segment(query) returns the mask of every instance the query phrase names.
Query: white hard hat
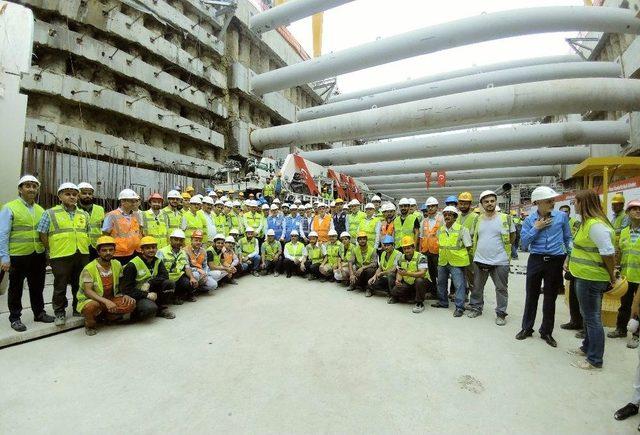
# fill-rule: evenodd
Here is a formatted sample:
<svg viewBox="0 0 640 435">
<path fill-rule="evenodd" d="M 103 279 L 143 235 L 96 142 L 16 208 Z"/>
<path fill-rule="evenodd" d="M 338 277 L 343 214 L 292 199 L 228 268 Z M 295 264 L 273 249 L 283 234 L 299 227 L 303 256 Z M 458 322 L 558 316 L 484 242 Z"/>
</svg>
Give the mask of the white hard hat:
<svg viewBox="0 0 640 435">
<path fill-rule="evenodd" d="M 90 189 L 95 191 L 94 187 L 89 183 L 87 182 L 82 182 L 77 185 L 78 189 Z"/>
<path fill-rule="evenodd" d="M 373 203 L 367 203 L 364 208 L 366 209 L 364 210 L 369 209 L 375 209 L 375 207 Z"/>
<path fill-rule="evenodd" d="M 374 201 L 381 201 L 381 199 L 378 195 L 374 195 L 371 199 L 372 203 Z"/>
<path fill-rule="evenodd" d="M 361 204 L 358 199 L 355 199 L 351 200 L 348 204 L 349 206 L 354 205 L 359 205 Z"/>
<path fill-rule="evenodd" d="M 415 198 L 409 198 L 409 205 L 417 205 L 417 200 L 416 202 Z"/>
<path fill-rule="evenodd" d="M 381 205 L 381 211 L 385 212 L 386 211 L 393 211 L 395 210 L 395 206 L 391 203 L 389 202 L 385 202 L 385 203 Z"/>
<path fill-rule="evenodd" d="M 256 231 L 251 227 L 246 227 L 245 229 L 245 233 L 247 233 L 252 232 L 252 233 Z"/>
<path fill-rule="evenodd" d="M 337 236 L 338 234 L 336 230 L 334 229 L 332 229 L 328 231 L 328 236 Z"/>
<path fill-rule="evenodd" d="M 251 204 L 251 200 L 247 199 L 245 200 L 244 201 L 244 205 L 246 206 L 250 206 Z"/>
<path fill-rule="evenodd" d="M 219 233 L 217 234 L 213 237 L 213 240 L 219 240 L 217 239 L 225 240 L 225 238 L 224 234 Z"/>
<path fill-rule="evenodd" d="M 291 236 L 295 235 L 298 236 L 299 234 L 297 230 L 292 230 L 290 233 Z"/>
<path fill-rule="evenodd" d="M 325 203 L 323 202 L 319 202 L 321 203 L 318 203 L 317 207 L 319 208 L 323 207 L 327 207 L 329 206 Z"/>
<path fill-rule="evenodd" d="M 170 235 L 169 237 L 172 238 L 178 238 L 185 239 L 185 234 L 183 230 L 179 229 L 175 229 Z"/>
<path fill-rule="evenodd" d="M 214 203 L 213 199 L 211 197 L 207 196 L 205 197 L 203 197 L 201 201 L 204 204 L 208 204 L 213 205 Z"/>
<path fill-rule="evenodd" d="M 200 198 L 196 195 L 197 196 L 192 197 L 189 201 L 190 204 L 202 204 L 202 199 Z"/>
<path fill-rule="evenodd" d="M 428 197 L 425 203 L 428 206 L 433 205 L 437 205 L 439 204 L 438 200 L 434 197 Z"/>
<path fill-rule="evenodd" d="M 481 202 L 484 197 L 493 195 L 494 197 L 495 195 L 497 199 L 497 195 L 494 191 L 488 190 L 486 190 L 482 192 L 479 197 L 479 201 Z"/>
<path fill-rule="evenodd" d="M 406 205 L 410 205 L 410 203 L 409 199 L 405 198 L 401 198 L 398 203 L 400 205 L 398 206 Z"/>
<path fill-rule="evenodd" d="M 290 204 L 286 203 L 284 203 L 280 206 L 283 208 L 290 208 Z"/>
<path fill-rule="evenodd" d="M 270 207 L 271 210 L 278 210 L 279 208 L 276 204 L 272 204 Z"/>
<path fill-rule="evenodd" d="M 119 193 L 118 200 L 127 199 L 139 199 L 139 198 L 138 194 L 134 191 L 130 189 L 124 189 Z"/>
<path fill-rule="evenodd" d="M 311 204 L 309 203 L 308 203 L 305 205 L 305 209 L 310 210 L 313 208 Z"/>
<path fill-rule="evenodd" d="M 232 228 L 229 232 L 229 234 L 239 234 L 239 230 L 236 228 Z"/>
<path fill-rule="evenodd" d="M 298 207 L 295 203 L 291 205 L 290 209 L 293 210 L 297 210 L 298 208 Z"/>
<path fill-rule="evenodd" d="M 531 200 L 533 204 L 537 201 L 554 198 L 560 195 L 551 188 L 546 186 L 539 186 L 532 191 L 531 196 Z"/>
<path fill-rule="evenodd" d="M 167 199 L 182 199 L 180 192 L 179 192 L 176 190 L 172 190 L 167 193 Z"/>
<path fill-rule="evenodd" d="M 220 200 L 223 202 L 229 201 L 229 199 L 226 195 L 222 195 L 224 196 L 220 197 Z"/>
<path fill-rule="evenodd" d="M 318 233 L 316 231 L 312 231 L 308 233 L 308 236 L 311 237 L 318 237 Z M 293 234 L 293 231 L 292 232 Z"/>
<path fill-rule="evenodd" d="M 40 186 L 40 183 L 36 177 L 32 175 L 25 175 L 19 179 L 18 183 L 18 187 L 22 184 L 26 182 L 33 182 Z"/>
<path fill-rule="evenodd" d="M 459 213 L 458 209 L 454 206 L 447 206 L 443 209 L 443 213 L 446 212 L 450 212 L 454 213 L 458 215 Z"/>
<path fill-rule="evenodd" d="M 259 206 L 257 201 L 255 200 L 249 200 L 249 204 L 247 204 L 251 207 L 257 207 Z"/>
<path fill-rule="evenodd" d="M 273 201 L 274 204 L 279 204 L 282 202 L 277 198 L 276 197 Z"/>
<path fill-rule="evenodd" d="M 275 236 L 275 232 L 274 229 L 268 229 L 266 235 L 269 236 Z"/>
<path fill-rule="evenodd" d="M 212 190 L 209 194 L 209 196 L 213 196 L 217 197 L 218 196 L 215 190 Z"/>
<path fill-rule="evenodd" d="M 331 201 L 329 205 L 332 207 L 334 207 L 336 205 L 335 201 Z"/>
<path fill-rule="evenodd" d="M 302 201 L 298 198 L 294 200 L 294 204 L 302 204 Z M 275 203 L 275 200 L 274 201 Z"/>
<path fill-rule="evenodd" d="M 345 231 L 340 234 L 340 238 L 347 237 L 351 237 L 350 233 L 346 231 Z"/>
<path fill-rule="evenodd" d="M 223 201 L 219 199 L 215 201 L 214 204 L 215 205 L 224 205 L 224 201 Z"/>
<path fill-rule="evenodd" d="M 192 197 L 194 197 L 200 199 L 202 202 L 203 195 L 199 194 L 197 194 Z"/>
<path fill-rule="evenodd" d="M 229 207 L 229 208 L 233 207 L 233 203 L 230 201 L 226 201 L 224 204 L 225 207 Z"/>
<path fill-rule="evenodd" d="M 58 194 L 62 191 L 67 189 L 72 190 L 79 191 L 79 188 L 74 183 L 68 182 L 64 182 L 66 183 L 62 183 L 58 188 L 57 192 Z"/>
<path fill-rule="evenodd" d="M 225 242 L 234 243 L 234 244 L 236 243 L 235 239 L 231 236 L 229 236 L 225 238 Z"/>
<path fill-rule="evenodd" d="M 268 204 L 263 204 L 261 207 L 261 209 L 265 210 L 269 210 L 269 208 L 270 208 Z"/>
<path fill-rule="evenodd" d="M 241 205 L 242 204 L 238 201 L 233 201 L 232 204 L 233 207 L 240 207 Z"/>
<path fill-rule="evenodd" d="M 349 209 L 349 205 L 348 204 L 344 204 L 346 205 L 343 205 L 342 209 L 344 210 L 348 210 Z"/>
</svg>

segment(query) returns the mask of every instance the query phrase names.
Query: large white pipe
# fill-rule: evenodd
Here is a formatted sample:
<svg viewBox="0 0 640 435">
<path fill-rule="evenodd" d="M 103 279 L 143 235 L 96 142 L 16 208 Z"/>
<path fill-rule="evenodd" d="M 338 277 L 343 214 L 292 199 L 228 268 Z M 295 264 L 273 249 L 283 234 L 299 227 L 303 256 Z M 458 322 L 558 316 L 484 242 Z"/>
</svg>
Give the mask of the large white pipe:
<svg viewBox="0 0 640 435">
<path fill-rule="evenodd" d="M 470 180 L 447 180 L 446 186 L 460 188 L 465 187 L 472 188 L 476 185 L 488 185 L 490 184 L 496 186 L 507 183 L 516 184 L 524 184 L 537 183 L 541 181 L 541 177 L 523 177 L 517 178 L 486 178 Z M 366 183 L 370 190 L 382 191 L 386 189 L 397 189 L 401 188 L 406 189 L 425 188 L 427 183 L 423 180 L 422 182 L 398 183 L 372 184 Z M 431 186 L 436 185 L 435 177 L 432 177 L 431 182 Z"/>
<path fill-rule="evenodd" d="M 581 146 L 568 147 L 525 149 L 512 151 L 490 152 L 478 154 L 470 154 L 394 161 L 341 166 L 332 166 L 332 170 L 355 177 L 378 175 L 407 174 L 429 171 L 449 171 L 469 169 L 494 168 L 500 168 L 514 166 L 562 164 L 577 164 L 589 156 L 589 147 Z"/>
<path fill-rule="evenodd" d="M 252 89 L 257 95 L 292 87 L 298 85 L 411 57 L 470 44 L 516 36 L 540 33 L 572 31 L 585 31 L 636 34 L 640 33 L 640 20 L 633 11 L 618 8 L 561 6 L 518 9 L 475 16 L 412 31 L 347 49 L 257 75 L 252 81 Z"/>
<path fill-rule="evenodd" d="M 282 26 L 286 26 L 293 22 L 326 10 L 328 10 L 349 2 L 354 0 L 291 0 L 283 4 L 259 13 L 251 17 L 249 21 L 249 25 L 252 30 L 258 33 L 270 31 Z"/>
<path fill-rule="evenodd" d="M 495 177 L 496 178 L 533 177 L 554 176 L 558 176 L 562 167 L 558 165 L 549 165 L 533 166 L 528 164 L 525 166 L 515 166 L 490 168 L 484 169 L 462 170 L 446 171 L 447 180 L 470 180 Z M 425 182 L 425 176 L 424 171 L 430 170 L 426 168 L 418 172 L 399 174 L 362 177 L 357 178 L 368 185 L 402 183 L 421 182 Z"/>
<path fill-rule="evenodd" d="M 406 88 L 428 83 L 432 83 L 455 78 L 475 75 L 495 71 L 529 66 L 573 62 L 583 62 L 583 59 L 577 55 L 558 55 L 523 59 L 478 66 L 446 72 L 404 81 L 388 84 L 353 92 L 336 95 L 329 98 L 331 103 L 343 101 L 394 90 Z"/>
<path fill-rule="evenodd" d="M 390 134 L 480 122 L 497 118 L 554 115 L 570 113 L 581 113 L 588 110 L 617 111 L 630 111 L 640 109 L 640 81 L 631 79 L 605 78 L 566 79 L 513 85 L 467 92 L 411 102 L 364 111 L 256 130 L 250 134 L 250 143 L 259 150 L 294 145 L 331 142 L 358 138 L 376 132 L 383 134 Z"/>
<path fill-rule="evenodd" d="M 400 195 L 409 197 L 415 195 L 427 195 L 450 194 L 458 193 L 464 191 L 469 191 L 468 187 L 462 187 L 458 188 L 454 187 L 435 187 L 431 186 L 428 190 L 425 185 L 421 188 L 405 189 L 375 189 L 376 192 L 380 192 L 389 195 L 389 196 Z M 476 188 L 472 189 L 472 193 L 477 193 L 486 190 L 494 190 L 499 187 L 496 185 L 491 184 L 489 185 L 480 185 Z"/>
<path fill-rule="evenodd" d="M 531 66 L 497 71 L 458 78 L 401 89 L 368 96 L 357 99 L 315 106 L 300 110 L 297 115 L 297 120 L 302 121 L 397 104 L 491 87 L 496 87 L 514 84 L 550 80 L 574 78 L 605 77 L 621 77 L 621 69 L 619 64 L 612 62 L 582 62 Z"/>
<path fill-rule="evenodd" d="M 364 145 L 316 151 L 302 152 L 301 157 L 322 165 L 349 164 L 387 161 L 493 151 L 554 146 L 625 143 L 629 140 L 630 132 L 629 123 L 615 121 L 584 121 L 549 124 L 521 125 L 443 135 L 437 135 Z"/>
</svg>

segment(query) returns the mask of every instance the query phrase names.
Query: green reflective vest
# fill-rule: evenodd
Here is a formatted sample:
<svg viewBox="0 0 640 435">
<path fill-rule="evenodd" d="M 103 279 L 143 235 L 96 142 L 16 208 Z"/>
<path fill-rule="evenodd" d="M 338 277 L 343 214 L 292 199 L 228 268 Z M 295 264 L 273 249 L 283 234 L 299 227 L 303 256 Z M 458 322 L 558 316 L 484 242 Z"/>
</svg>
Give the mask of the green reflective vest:
<svg viewBox="0 0 640 435">
<path fill-rule="evenodd" d="M 185 236 L 187 241 L 189 241 L 194 231 L 198 230 L 202 231 L 203 235 L 203 240 L 207 240 L 207 228 L 206 221 L 197 214 L 194 214 L 189 210 L 183 213 L 184 220 L 186 221 Z"/>
<path fill-rule="evenodd" d="M 223 213 L 218 214 L 214 213 L 212 215 L 214 224 L 216 228 L 216 232 L 219 234 L 223 234 L 225 237 L 229 235 L 230 228 L 229 225 L 229 220 L 227 216 Z"/>
<path fill-rule="evenodd" d="M 158 260 L 154 262 L 153 270 L 151 271 L 145 263 L 139 256 L 135 256 L 130 262 L 135 266 L 136 270 L 136 288 L 140 289 L 143 284 L 147 282 L 152 278 L 157 277 L 160 261 Z"/>
<path fill-rule="evenodd" d="M 321 263 L 323 258 L 322 247 L 318 245 L 313 246 L 310 244 L 308 245 L 307 246 L 307 257 L 311 262 L 313 264 L 319 264 Z"/>
<path fill-rule="evenodd" d="M 288 255 L 293 257 L 298 260 L 302 258 L 303 254 L 304 246 L 302 243 L 298 242 L 294 245 L 292 242 L 287 242 L 285 245 L 285 249 Z"/>
<path fill-rule="evenodd" d="M 599 222 L 608 226 L 602 219 L 592 218 L 582 224 L 576 234 L 569 260 L 569 269 L 572 275 L 585 280 L 606 282 L 610 282 L 610 277 L 600 254 L 598 248 L 589 236 L 589 232 L 592 225 Z M 612 243 L 614 239 L 612 233 Z"/>
<path fill-rule="evenodd" d="M 182 219 L 184 211 L 177 211 L 172 210 L 170 206 L 166 206 L 166 207 L 162 209 L 160 214 L 165 222 L 169 234 L 176 229 L 180 229 L 182 225 Z"/>
<path fill-rule="evenodd" d="M 372 263 L 372 258 L 375 251 L 373 248 L 367 245 L 366 253 L 363 253 L 359 245 L 353 248 L 353 254 L 354 264 L 358 267 L 366 266 Z"/>
<path fill-rule="evenodd" d="M 274 196 L 275 188 L 273 181 L 272 182 L 265 184 L 262 191 L 264 197 L 272 197 Z"/>
<path fill-rule="evenodd" d="M 234 212 L 230 212 L 228 216 L 229 223 L 230 229 L 236 229 L 241 233 L 245 232 L 243 230 L 242 222 L 238 215 Z"/>
<path fill-rule="evenodd" d="M 246 237 L 242 237 L 239 242 L 240 250 L 243 256 L 246 256 L 252 253 L 256 250 L 257 240 L 255 237 L 250 240 L 249 241 Z"/>
<path fill-rule="evenodd" d="M 38 224 L 45 211 L 40 205 L 34 203 L 33 208 L 33 215 L 29 210 L 22 199 L 18 198 L 4 205 L 11 210 L 13 217 L 11 231 L 9 237 L 9 252 L 10 256 L 25 256 L 34 253 L 43 253 L 45 249 L 36 230 Z"/>
<path fill-rule="evenodd" d="M 395 245 L 397 249 L 401 246 L 403 237 L 410 236 L 415 242 L 414 231 L 415 222 L 417 218 L 414 214 L 408 214 L 403 223 L 401 220 L 401 216 L 399 215 L 394 219 L 395 241 Z"/>
<path fill-rule="evenodd" d="M 104 208 L 98 205 L 94 204 L 92 207 L 89 219 L 89 234 L 91 246 L 96 249 L 96 244 L 97 240 L 102 234 L 102 226 L 105 215 Z"/>
<path fill-rule="evenodd" d="M 382 252 L 380 262 L 381 271 L 386 272 L 390 270 L 395 267 L 396 259 L 399 255 L 403 255 L 395 249 L 394 248 L 389 256 L 386 250 Z"/>
<path fill-rule="evenodd" d="M 353 255 L 353 251 L 354 245 L 350 244 L 345 248 L 344 244 L 341 244 L 340 252 L 340 256 L 343 261 L 349 261 L 352 259 Z"/>
<path fill-rule="evenodd" d="M 280 249 L 281 246 L 279 241 L 274 240 L 272 243 L 265 241 L 263 245 L 265 251 L 264 260 L 267 261 L 273 261 L 278 253 Z"/>
<path fill-rule="evenodd" d="M 424 262 L 423 257 L 418 251 L 415 251 L 411 259 L 407 260 L 405 255 L 402 255 L 398 263 L 398 267 L 408 272 L 415 272 L 419 270 L 419 263 Z M 408 284 L 414 284 L 417 278 L 410 276 L 403 276 L 402 280 Z M 429 274 L 427 269 L 425 267 L 423 278 L 429 279 Z"/>
<path fill-rule="evenodd" d="M 501 221 L 502 227 L 501 239 L 508 258 L 511 259 L 511 249 L 510 236 L 511 220 L 510 216 L 504 213 L 498 212 L 498 215 Z M 479 215 L 478 219 L 475 221 L 475 225 L 473 231 L 473 239 L 472 252 L 476 252 L 475 251 L 477 247 L 478 233 L 480 222 L 484 219 L 484 215 Z"/>
<path fill-rule="evenodd" d="M 159 250 L 168 245 L 168 230 L 164 219 L 161 218 L 161 211 L 157 217 L 152 210 L 147 210 L 142 213 L 143 227 L 144 235 L 154 237 L 157 241 L 157 246 Z"/>
<path fill-rule="evenodd" d="M 87 271 L 93 280 L 93 291 L 100 296 L 104 296 L 104 291 L 101 276 L 97 266 L 98 262 L 98 258 L 89 263 L 84 267 L 83 271 Z M 119 261 L 115 260 L 111 260 L 110 263 L 113 276 L 113 295 L 115 296 L 120 293 L 119 290 L 119 281 L 122 275 L 122 267 Z M 79 286 L 77 294 L 77 311 L 81 313 L 83 309 L 91 299 L 85 293 L 84 288 L 84 284 L 80 278 Z"/>
<path fill-rule="evenodd" d="M 438 231 L 439 251 L 438 265 L 443 266 L 450 265 L 456 267 L 464 267 L 470 264 L 468 252 L 462 241 L 462 226 L 458 223 L 454 223 L 447 233 L 446 229 L 446 225 L 441 226 Z"/>
<path fill-rule="evenodd" d="M 76 207 L 73 220 L 62 205 L 58 205 L 46 211 L 48 213 L 50 220 L 48 236 L 49 250 L 49 257 L 52 259 L 66 257 L 73 255 L 78 251 L 83 254 L 88 254 L 90 241 L 87 230 L 88 226 L 89 216 L 85 211 Z"/>
<path fill-rule="evenodd" d="M 460 224 L 463 227 L 467 228 L 471 236 L 478 220 L 478 214 L 470 211 L 465 215 L 459 214 L 456 222 Z"/>
<path fill-rule="evenodd" d="M 175 282 L 183 275 L 185 267 L 189 264 L 189 262 L 185 252 L 181 248 L 177 253 L 173 251 L 172 247 L 169 245 L 158 251 L 162 253 L 162 260 L 168 272 L 170 280 Z"/>
<path fill-rule="evenodd" d="M 264 216 L 261 212 L 251 213 L 253 212 L 248 212 L 244 214 L 246 226 L 253 228 L 255 231 L 255 237 L 261 237 L 263 228 L 262 229 Z"/>
<path fill-rule="evenodd" d="M 640 236 L 636 240 L 634 244 L 631 240 L 631 227 L 626 227 L 621 232 L 619 243 L 620 250 L 622 255 L 621 258 L 621 274 L 626 277 L 629 282 L 636 283 L 640 283 Z"/>
<path fill-rule="evenodd" d="M 360 222 L 357 233 L 361 232 L 365 232 L 367 235 L 367 245 L 373 248 L 375 243 L 377 234 L 376 233 L 376 227 L 379 222 L 378 218 L 374 216 L 371 219 L 363 218 Z"/>
<path fill-rule="evenodd" d="M 624 211 L 621 211 L 618 215 L 614 217 L 613 221 L 611 223 L 613 227 L 615 234 L 614 243 L 615 241 L 616 247 L 618 244 L 618 240 L 619 242 L 620 235 L 623 229 L 623 222 L 626 216 Z"/>
<path fill-rule="evenodd" d="M 221 266 L 222 264 L 222 251 L 219 253 L 216 252 L 214 246 L 209 246 L 206 251 L 211 253 L 213 259 L 209 263 L 214 266 Z"/>
<path fill-rule="evenodd" d="M 350 213 L 346 216 L 348 216 L 348 226 L 347 230 L 350 234 L 353 242 L 355 241 L 360 223 L 366 216 L 365 212 L 358 211 L 354 214 Z"/>
<path fill-rule="evenodd" d="M 332 267 L 336 267 L 338 263 L 338 259 L 340 258 L 340 251 L 342 246 L 342 242 L 336 241 L 332 243 L 327 243 L 326 248 L 327 259 L 327 263 Z"/>
</svg>

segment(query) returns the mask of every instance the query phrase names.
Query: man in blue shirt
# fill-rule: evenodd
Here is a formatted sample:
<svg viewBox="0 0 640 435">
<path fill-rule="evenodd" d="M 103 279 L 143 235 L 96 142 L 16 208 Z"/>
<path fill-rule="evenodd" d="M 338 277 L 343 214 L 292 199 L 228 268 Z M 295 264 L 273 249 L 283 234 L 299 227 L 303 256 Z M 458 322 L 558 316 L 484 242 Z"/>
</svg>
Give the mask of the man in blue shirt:
<svg viewBox="0 0 640 435">
<path fill-rule="evenodd" d="M 516 339 L 523 340 L 532 335 L 542 283 L 544 281 L 543 319 L 539 332 L 543 340 L 552 347 L 558 347 L 552 335 L 554 324 L 556 298 L 558 290 L 562 285 L 563 266 L 565 259 L 571 248 L 572 237 L 567 215 L 563 212 L 553 210 L 555 199 L 558 195 L 553 189 L 542 185 L 533 190 L 531 198 L 533 204 L 537 206 L 537 210 L 529 215 L 523 223 L 521 235 L 521 245 L 527 248 L 530 253 L 527 265 L 526 286 L 526 297 L 521 331 L 516 335 Z"/>
</svg>

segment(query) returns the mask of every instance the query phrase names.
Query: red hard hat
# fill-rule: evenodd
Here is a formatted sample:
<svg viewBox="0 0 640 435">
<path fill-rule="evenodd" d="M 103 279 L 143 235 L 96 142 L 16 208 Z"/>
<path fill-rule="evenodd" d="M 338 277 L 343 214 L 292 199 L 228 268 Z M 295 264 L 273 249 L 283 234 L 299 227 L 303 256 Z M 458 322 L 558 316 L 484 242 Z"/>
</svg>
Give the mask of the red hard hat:
<svg viewBox="0 0 640 435">
<path fill-rule="evenodd" d="M 163 198 L 159 193 L 155 192 L 149 196 L 148 201 L 150 201 L 154 199 L 157 199 L 163 201 Z"/>
</svg>

